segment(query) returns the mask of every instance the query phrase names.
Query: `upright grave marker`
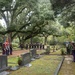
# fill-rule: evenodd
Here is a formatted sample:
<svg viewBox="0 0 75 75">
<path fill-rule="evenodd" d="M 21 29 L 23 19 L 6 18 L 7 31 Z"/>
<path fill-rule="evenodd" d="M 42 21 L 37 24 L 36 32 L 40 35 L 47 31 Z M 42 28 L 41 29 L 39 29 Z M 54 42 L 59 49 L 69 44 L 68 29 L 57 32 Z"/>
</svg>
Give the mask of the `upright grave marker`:
<svg viewBox="0 0 75 75">
<path fill-rule="evenodd" d="M 33 58 L 37 59 L 41 57 L 37 54 L 37 53 L 36 49 L 30 49 L 31 58 L 33 59 Z"/>
<path fill-rule="evenodd" d="M 0 59 L 0 69 L 2 68 L 1 64 L 2 66 L 1 61 L 1 56 Z"/>
<path fill-rule="evenodd" d="M 31 61 L 30 53 L 26 53 L 21 55 L 22 57 L 22 64 L 25 65 L 30 63 Z"/>
<path fill-rule="evenodd" d="M 5 55 L 1 55 L 0 58 L 0 71 L 5 70 L 9 67 L 8 66 L 7 63 L 8 65 L 7 60 L 7 56 Z"/>
<path fill-rule="evenodd" d="M 31 57 L 34 58 L 36 57 L 36 49 L 30 49 Z"/>
</svg>

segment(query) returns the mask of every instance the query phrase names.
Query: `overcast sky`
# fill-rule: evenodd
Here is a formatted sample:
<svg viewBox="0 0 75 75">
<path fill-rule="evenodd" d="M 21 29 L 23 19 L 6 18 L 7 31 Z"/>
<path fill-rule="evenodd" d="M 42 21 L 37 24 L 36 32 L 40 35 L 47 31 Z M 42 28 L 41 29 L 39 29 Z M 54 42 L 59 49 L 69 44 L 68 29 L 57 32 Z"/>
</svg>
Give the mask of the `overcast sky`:
<svg viewBox="0 0 75 75">
<path fill-rule="evenodd" d="M 0 19 L 0 22 L 3 27 L 6 27 L 6 23 L 5 23 L 4 19 Z"/>
</svg>

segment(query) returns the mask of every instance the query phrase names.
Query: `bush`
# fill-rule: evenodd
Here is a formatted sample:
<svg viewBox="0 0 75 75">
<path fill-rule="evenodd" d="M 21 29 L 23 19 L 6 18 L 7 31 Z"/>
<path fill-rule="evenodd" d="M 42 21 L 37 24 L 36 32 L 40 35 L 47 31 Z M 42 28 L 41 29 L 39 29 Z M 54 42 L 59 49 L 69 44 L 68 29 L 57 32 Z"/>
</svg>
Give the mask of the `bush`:
<svg viewBox="0 0 75 75">
<path fill-rule="evenodd" d="M 13 48 L 16 47 L 18 48 L 18 44 L 16 43 L 12 43 L 12 46 Z"/>
<path fill-rule="evenodd" d="M 33 43 L 37 43 L 35 42 L 42 43 L 43 42 L 43 38 L 41 38 L 37 36 L 33 38 Z"/>
<path fill-rule="evenodd" d="M 22 58 L 18 56 L 18 62 L 17 62 L 19 66 L 22 66 Z"/>
<path fill-rule="evenodd" d="M 64 55 L 65 53 L 65 52 L 62 48 L 61 50 L 61 55 Z"/>
<path fill-rule="evenodd" d="M 51 40 L 50 43 L 50 45 L 56 45 L 57 43 L 57 41 Z"/>
</svg>

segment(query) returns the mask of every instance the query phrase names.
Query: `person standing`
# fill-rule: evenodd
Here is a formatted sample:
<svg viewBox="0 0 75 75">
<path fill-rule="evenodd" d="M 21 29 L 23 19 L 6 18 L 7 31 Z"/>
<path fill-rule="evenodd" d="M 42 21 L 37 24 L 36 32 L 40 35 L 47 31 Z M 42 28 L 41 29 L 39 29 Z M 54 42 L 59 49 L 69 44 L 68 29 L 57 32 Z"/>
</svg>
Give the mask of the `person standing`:
<svg viewBox="0 0 75 75">
<path fill-rule="evenodd" d="M 5 44 L 3 42 L 2 47 L 2 54 L 5 55 L 6 53 Z"/>
<path fill-rule="evenodd" d="M 10 44 L 10 55 L 12 55 L 12 44 Z"/>
<path fill-rule="evenodd" d="M 69 44 L 71 44 L 71 48 L 73 57 L 73 61 L 75 62 L 75 43 L 73 42 L 71 43 Z"/>
<path fill-rule="evenodd" d="M 9 55 L 10 48 L 9 45 L 9 41 L 7 39 L 4 44 L 5 44 L 6 54 L 7 55 Z"/>
<path fill-rule="evenodd" d="M 68 55 L 69 53 L 69 42 L 66 42 L 66 51 Z"/>
<path fill-rule="evenodd" d="M 68 54 L 70 55 L 72 50 L 71 51 L 71 46 L 69 41 L 68 47 L 67 50 L 68 48 L 67 53 Z"/>
</svg>

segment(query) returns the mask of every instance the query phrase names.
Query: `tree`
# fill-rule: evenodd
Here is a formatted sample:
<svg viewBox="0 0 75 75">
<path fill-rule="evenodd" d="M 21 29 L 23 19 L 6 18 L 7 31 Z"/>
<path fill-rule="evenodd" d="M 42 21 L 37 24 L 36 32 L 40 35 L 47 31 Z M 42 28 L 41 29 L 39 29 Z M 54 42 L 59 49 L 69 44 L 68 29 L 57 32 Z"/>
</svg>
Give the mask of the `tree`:
<svg viewBox="0 0 75 75">
<path fill-rule="evenodd" d="M 12 32 L 21 32 L 22 33 L 20 30 L 22 30 L 23 29 L 23 27 L 26 27 L 27 25 L 31 24 L 25 21 L 25 22 L 23 20 L 21 24 L 22 26 L 19 26 L 17 30 L 15 26 L 19 23 L 16 22 L 17 21 L 17 19 L 20 15 L 22 13 L 22 11 L 27 12 L 27 13 L 25 13 L 26 14 L 26 17 L 25 18 L 27 17 L 27 15 L 33 10 L 35 9 L 35 7 L 33 7 L 33 4 L 35 4 L 35 0 L 34 3 L 33 3 L 33 0 L 29 1 L 22 0 L 21 2 L 20 0 L 12 1 L 10 2 L 10 0 L 9 1 L 5 1 L 4 2 L 2 0 L 1 5 L 3 5 L 2 7 L 0 8 L 0 12 L 3 19 L 5 20 L 6 23 L 6 28 L 7 28 L 7 30 L 3 32 L 1 32 L 2 34 L 6 34 L 6 33 L 12 33 Z M 11 34 L 11 38 L 15 36 L 15 33 L 13 33 L 14 35 Z M 26 8 L 28 11 L 26 11 Z M 30 4 L 30 3 L 32 3 Z M 6 4 L 4 5 L 4 4 Z M 19 22 L 20 23 L 20 22 Z M 26 23 L 25 22 L 26 22 Z M 20 25 L 20 24 L 19 24 Z"/>
<path fill-rule="evenodd" d="M 17 20 L 18 25 L 19 25 L 18 28 L 19 30 L 21 30 L 19 29 L 19 26 L 22 26 L 22 23 L 21 23 L 23 21 L 24 24 L 26 20 L 30 24 L 22 27 L 22 29 L 21 29 L 22 31 L 19 31 L 22 32 L 26 34 L 23 34 L 23 38 L 22 38 L 22 36 L 21 37 L 22 39 L 23 39 L 24 42 L 26 40 L 39 34 L 39 33 L 41 33 L 42 28 L 47 24 L 47 21 L 48 19 L 52 19 L 53 18 L 53 14 L 52 11 L 50 11 L 51 10 L 51 7 L 50 7 L 50 10 L 46 8 L 48 7 L 49 4 L 48 3 L 45 4 L 45 2 L 43 2 L 43 5 L 41 5 L 42 4 L 37 2 L 37 6 L 38 8 L 36 9 L 37 11 L 34 10 L 34 11 L 30 11 L 27 15 L 25 15 L 26 14 L 24 10 L 19 16 Z M 44 16 L 49 13 L 49 15 L 48 16 Z M 42 10 L 39 9 L 43 8 Z M 51 18 L 48 18 L 48 17 L 51 17 Z M 26 9 L 27 11 L 28 9 Z M 23 17 L 25 15 L 25 17 Z M 25 21 L 23 21 L 25 19 Z M 44 9 L 43 6 L 44 6 Z M 18 35 L 19 35 L 19 32 Z M 43 13 L 43 12 L 45 12 Z M 48 4 L 48 5 L 47 5 Z M 25 14 L 24 13 L 25 13 Z M 26 16 L 27 16 L 27 17 Z M 25 18 L 26 18 L 26 19 Z"/>
<path fill-rule="evenodd" d="M 4 38 L 3 40 L 4 36 L 5 35 L 0 34 L 0 43 L 4 42 Z M 2 27 L 0 23 L 0 31 L 5 31 L 5 28 Z"/>
<path fill-rule="evenodd" d="M 54 15 L 55 13 L 55 17 L 57 17 L 57 20 L 60 16 L 59 22 L 65 27 L 66 27 L 70 26 L 70 22 L 74 22 L 75 17 L 74 19 L 74 17 L 75 13 L 74 15 L 75 9 L 75 0 L 59 0 L 61 1 L 57 0 L 50 0 L 52 4 L 53 10 L 55 11 Z"/>
</svg>

